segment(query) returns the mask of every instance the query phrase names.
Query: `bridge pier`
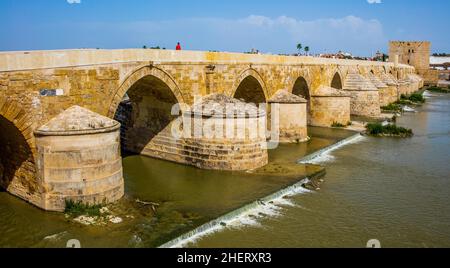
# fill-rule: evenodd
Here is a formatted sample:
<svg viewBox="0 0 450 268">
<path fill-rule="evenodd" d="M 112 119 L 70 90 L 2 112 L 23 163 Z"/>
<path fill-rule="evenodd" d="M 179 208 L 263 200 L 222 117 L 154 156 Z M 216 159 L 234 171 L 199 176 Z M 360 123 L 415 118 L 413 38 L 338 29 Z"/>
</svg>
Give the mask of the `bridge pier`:
<svg viewBox="0 0 450 268">
<path fill-rule="evenodd" d="M 307 101 L 299 96 L 290 93 L 285 90 L 280 90 L 272 96 L 272 98 L 268 101 L 270 113 L 274 108 L 278 109 L 277 114 L 279 115 L 278 126 L 276 126 L 278 128 L 279 140 L 282 143 L 296 143 L 305 142 L 309 140 L 307 129 L 307 119 L 308 115 L 307 106 Z M 268 121 L 270 122 L 271 118 L 269 115 Z M 271 128 L 275 127 L 272 124 Z"/>
<path fill-rule="evenodd" d="M 351 97 L 351 114 L 356 116 L 377 117 L 381 116 L 380 101 L 379 92 L 378 88 L 374 86 L 371 82 L 360 74 L 352 72 L 348 74 L 344 83 L 344 89 L 350 93 Z"/>
<path fill-rule="evenodd" d="M 64 211 L 66 201 L 81 202 L 85 204 L 107 204 L 118 200 L 124 195 L 124 186 L 120 148 L 119 123 L 108 118 L 99 115 L 78 106 L 73 106 L 48 122 L 35 131 L 37 151 L 37 179 L 40 184 L 42 201 L 37 205 L 43 209 L 53 211 Z"/>
<path fill-rule="evenodd" d="M 331 127 L 335 123 L 345 126 L 351 121 L 350 106 L 351 99 L 349 93 L 332 87 L 325 86 L 321 86 L 314 94 L 311 98 L 311 125 L 321 127 Z"/>
</svg>

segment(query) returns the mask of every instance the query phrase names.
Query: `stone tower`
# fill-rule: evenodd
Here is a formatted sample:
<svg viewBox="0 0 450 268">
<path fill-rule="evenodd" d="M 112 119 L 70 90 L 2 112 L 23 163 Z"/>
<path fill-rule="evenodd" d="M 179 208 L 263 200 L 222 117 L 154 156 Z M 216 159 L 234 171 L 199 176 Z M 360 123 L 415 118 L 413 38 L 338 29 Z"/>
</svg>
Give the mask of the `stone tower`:
<svg viewBox="0 0 450 268">
<path fill-rule="evenodd" d="M 424 78 L 426 85 L 436 85 L 438 80 L 438 72 L 434 70 L 430 69 L 430 57 L 431 43 L 427 41 L 391 41 L 389 44 L 389 58 L 391 62 L 396 62 L 396 59 L 398 59 L 398 63 L 403 64 L 407 64 L 415 67 L 417 74 Z"/>
<path fill-rule="evenodd" d="M 391 62 L 393 62 L 397 54 L 399 63 L 404 64 L 412 65 L 418 70 L 428 70 L 430 66 L 430 49 L 431 43 L 426 41 L 391 41 L 389 47 L 389 57 Z"/>
</svg>

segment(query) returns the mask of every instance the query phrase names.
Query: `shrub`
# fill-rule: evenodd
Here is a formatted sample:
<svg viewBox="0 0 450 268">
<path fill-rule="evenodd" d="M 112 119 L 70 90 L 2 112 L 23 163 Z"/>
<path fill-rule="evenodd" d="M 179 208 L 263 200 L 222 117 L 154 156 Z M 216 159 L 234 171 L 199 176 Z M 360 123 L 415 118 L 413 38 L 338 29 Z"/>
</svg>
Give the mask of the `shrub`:
<svg viewBox="0 0 450 268">
<path fill-rule="evenodd" d="M 397 117 L 398 116 L 394 115 L 391 120 L 391 121 L 395 123 L 397 121 Z"/>
<path fill-rule="evenodd" d="M 383 133 L 383 128 L 382 124 L 378 123 L 370 123 L 366 125 L 366 128 L 369 134 L 374 135 L 379 135 Z"/>
<path fill-rule="evenodd" d="M 333 122 L 332 127 L 337 128 L 343 128 L 346 127 L 342 124 L 337 122 Z"/>
<path fill-rule="evenodd" d="M 410 96 L 409 95 L 409 100 L 413 102 L 422 103 L 426 102 L 425 101 L 425 100 L 422 94 L 419 93 L 415 93 Z"/>
<path fill-rule="evenodd" d="M 394 103 L 392 103 L 386 106 L 381 107 L 382 110 L 391 111 L 402 111 L 402 107 L 398 104 Z"/>
<path fill-rule="evenodd" d="M 102 207 L 102 205 L 94 205 L 84 204 L 80 201 L 75 202 L 75 201 L 70 200 L 66 200 L 65 203 L 65 213 L 70 215 L 73 217 L 77 217 L 82 215 L 93 216 L 100 216 L 101 214 L 100 210 Z"/>
<path fill-rule="evenodd" d="M 448 91 L 449 88 L 450 90 L 450 84 L 448 87 L 448 89 L 442 88 L 440 87 L 432 86 L 434 87 L 430 87 L 426 90 L 432 91 L 430 92 L 445 93 L 450 93 L 449 89 Z"/>
<path fill-rule="evenodd" d="M 406 100 L 402 99 L 402 100 L 397 101 L 393 104 L 400 105 L 409 105 L 412 103 L 408 100 Z"/>
<path fill-rule="evenodd" d="M 389 124 L 384 126 L 380 123 L 370 123 L 366 125 L 367 132 L 371 135 L 377 136 L 386 135 L 400 136 L 405 137 L 403 136 L 409 137 L 413 135 L 413 133 L 411 129 L 407 129 L 402 127 L 399 127 L 393 124 Z"/>
</svg>

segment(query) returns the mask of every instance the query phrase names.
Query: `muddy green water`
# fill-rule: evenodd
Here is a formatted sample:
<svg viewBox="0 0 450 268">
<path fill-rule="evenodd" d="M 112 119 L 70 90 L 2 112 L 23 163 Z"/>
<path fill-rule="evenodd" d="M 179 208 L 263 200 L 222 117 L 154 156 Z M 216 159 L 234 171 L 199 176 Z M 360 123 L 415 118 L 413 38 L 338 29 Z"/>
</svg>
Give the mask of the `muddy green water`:
<svg viewBox="0 0 450 268">
<path fill-rule="evenodd" d="M 312 128 L 309 134 L 314 138 L 306 144 L 292 145 L 284 145 L 270 152 L 270 165 L 262 169 L 251 172 L 224 172 L 200 170 L 195 168 L 140 156 L 131 156 L 123 159 L 126 197 L 118 203 L 108 207 L 113 213 L 123 219 L 122 223 L 103 226 L 84 226 L 65 218 L 64 214 L 44 212 L 4 192 L 0 192 L 0 247 L 65 247 L 68 239 L 78 239 L 83 247 L 156 247 L 198 226 L 229 212 L 295 183 L 307 176 L 323 169 L 317 165 L 297 165 L 296 160 L 303 156 L 328 146 L 353 134 L 347 131 Z M 135 202 L 137 200 L 159 203 L 160 205 L 155 215 L 151 207 Z"/>
<path fill-rule="evenodd" d="M 262 211 L 257 218 L 241 219 L 235 225 L 193 241 L 188 245 L 194 247 L 364 247 L 369 239 L 378 238 L 384 247 L 450 247 L 450 95 L 438 97 L 433 97 L 415 114 L 407 114 L 399 119 L 399 124 L 412 128 L 416 134 L 412 139 L 378 138 L 363 138 L 360 142 L 348 145 L 318 159 L 319 164 L 326 167 L 327 173 L 320 191 L 299 194 L 291 197 L 281 204 Z M 312 165 L 298 165 L 294 162 L 303 156 L 328 146 L 353 134 L 346 131 L 311 128 L 310 133 L 313 138 L 309 143 L 300 145 L 284 145 L 270 152 L 271 166 L 251 173 L 206 171 L 145 157 L 133 156 L 124 158 L 124 174 L 126 185 L 126 198 L 109 208 L 123 219 L 123 223 L 104 226 L 82 226 L 67 219 L 61 214 L 44 212 L 4 192 L 0 192 L 0 247 L 64 247 L 68 239 L 79 239 L 83 247 L 155 247 L 219 216 L 296 182 L 305 176 L 318 171 L 319 167 Z M 161 203 L 155 215 L 150 207 L 137 204 L 136 199 Z M 279 175 L 280 171 L 287 172 L 285 176 Z"/>
<path fill-rule="evenodd" d="M 399 124 L 413 129 L 416 135 L 410 139 L 382 138 L 365 138 L 357 144 L 351 144 L 318 159 L 327 170 L 324 183 L 318 192 L 300 194 L 290 199 L 291 204 L 282 208 L 277 215 L 260 219 L 255 223 L 225 230 L 205 237 L 190 245 L 194 247 L 365 247 L 368 239 L 379 239 L 383 247 L 450 247 L 450 95 L 443 95 L 436 97 L 436 93 L 416 114 L 406 114 L 398 120 Z"/>
</svg>

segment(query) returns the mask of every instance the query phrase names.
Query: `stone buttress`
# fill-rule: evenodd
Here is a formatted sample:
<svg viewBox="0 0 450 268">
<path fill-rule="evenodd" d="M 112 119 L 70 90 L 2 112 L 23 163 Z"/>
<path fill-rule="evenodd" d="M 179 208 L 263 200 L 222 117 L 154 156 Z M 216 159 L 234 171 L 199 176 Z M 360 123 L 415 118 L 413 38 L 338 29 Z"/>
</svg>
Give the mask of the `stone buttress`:
<svg viewBox="0 0 450 268">
<path fill-rule="evenodd" d="M 349 93 L 343 90 L 339 90 L 328 86 L 321 86 L 315 91 L 311 97 L 311 125 L 321 127 L 331 127 L 335 123 L 337 123 L 345 126 L 351 121 L 351 117 L 350 108 L 351 97 Z"/>
<path fill-rule="evenodd" d="M 350 93 L 351 97 L 351 114 L 356 116 L 377 117 L 381 116 L 380 101 L 378 88 L 373 85 L 368 79 L 357 73 L 350 72 L 347 76 L 344 83 L 344 89 Z"/>
<path fill-rule="evenodd" d="M 304 142 L 309 140 L 307 129 L 307 100 L 296 95 L 292 94 L 285 90 L 279 90 L 268 100 L 270 113 L 271 115 L 274 109 L 278 109 L 278 113 L 279 117 L 278 126 L 279 141 L 282 143 L 295 143 Z M 271 129 L 275 126 L 271 125 Z M 270 121 L 271 116 L 269 116 Z"/>
<path fill-rule="evenodd" d="M 64 211 L 66 200 L 91 204 L 107 204 L 118 200 L 124 195 L 124 184 L 122 166 L 122 160 L 120 152 L 120 126 L 118 122 L 92 112 L 78 106 L 73 106 L 63 112 L 35 131 L 37 151 L 37 177 L 43 188 L 41 208 L 53 211 Z"/>
</svg>

